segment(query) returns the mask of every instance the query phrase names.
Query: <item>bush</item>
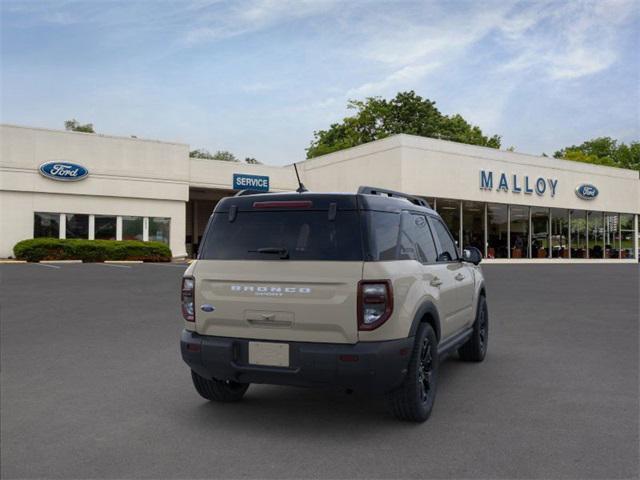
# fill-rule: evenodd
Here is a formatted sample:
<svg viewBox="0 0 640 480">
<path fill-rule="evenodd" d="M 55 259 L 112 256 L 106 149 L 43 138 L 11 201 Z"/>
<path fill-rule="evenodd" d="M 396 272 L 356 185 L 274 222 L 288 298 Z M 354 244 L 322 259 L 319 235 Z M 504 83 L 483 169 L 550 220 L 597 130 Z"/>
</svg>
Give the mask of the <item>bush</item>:
<svg viewBox="0 0 640 480">
<path fill-rule="evenodd" d="M 32 262 L 43 260 L 81 260 L 85 262 L 99 262 L 107 260 L 129 260 L 153 262 L 165 262 L 170 261 L 172 256 L 170 248 L 166 244 L 158 242 L 147 242 L 127 240 L 123 241 L 106 240 L 63 239 L 49 238 L 38 238 L 20 241 L 13 248 L 15 258 Z"/>
</svg>

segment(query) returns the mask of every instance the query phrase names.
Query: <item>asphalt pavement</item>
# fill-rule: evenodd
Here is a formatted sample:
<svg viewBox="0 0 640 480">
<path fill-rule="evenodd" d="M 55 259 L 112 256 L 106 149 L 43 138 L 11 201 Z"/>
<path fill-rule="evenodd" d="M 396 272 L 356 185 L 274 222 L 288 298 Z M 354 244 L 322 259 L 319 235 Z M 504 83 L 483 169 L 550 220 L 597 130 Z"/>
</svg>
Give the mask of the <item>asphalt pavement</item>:
<svg viewBox="0 0 640 480">
<path fill-rule="evenodd" d="M 179 334 L 182 327 L 178 301 L 180 278 L 185 267 L 173 264 L 115 265 L 88 264 L 52 266 L 28 265 L 0 265 L 0 474 L 6 478 L 638 478 L 639 424 L 639 267 L 635 265 L 486 265 L 490 322 L 489 354 L 482 364 L 467 364 L 452 357 L 442 364 L 436 405 L 430 420 L 420 425 L 399 422 L 387 413 L 382 399 L 337 391 L 253 385 L 242 402 L 230 405 L 211 404 L 197 396 L 179 353 Z"/>
</svg>

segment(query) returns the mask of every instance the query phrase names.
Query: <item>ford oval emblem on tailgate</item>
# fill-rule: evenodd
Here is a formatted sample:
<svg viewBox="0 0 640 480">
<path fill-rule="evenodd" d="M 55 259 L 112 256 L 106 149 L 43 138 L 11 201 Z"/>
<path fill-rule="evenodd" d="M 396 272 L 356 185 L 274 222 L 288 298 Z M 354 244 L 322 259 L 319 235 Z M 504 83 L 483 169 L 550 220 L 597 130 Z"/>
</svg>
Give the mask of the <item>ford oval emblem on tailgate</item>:
<svg viewBox="0 0 640 480">
<path fill-rule="evenodd" d="M 215 307 L 209 304 L 204 304 L 200 307 L 202 311 L 209 312 L 213 312 L 215 309 Z"/>
</svg>

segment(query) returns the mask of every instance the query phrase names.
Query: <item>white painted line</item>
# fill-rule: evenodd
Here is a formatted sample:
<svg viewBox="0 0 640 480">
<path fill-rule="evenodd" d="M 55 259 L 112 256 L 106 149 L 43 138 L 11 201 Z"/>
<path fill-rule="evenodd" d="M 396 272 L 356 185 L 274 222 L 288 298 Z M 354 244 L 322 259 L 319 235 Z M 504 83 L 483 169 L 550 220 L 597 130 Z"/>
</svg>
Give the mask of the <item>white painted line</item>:
<svg viewBox="0 0 640 480">
<path fill-rule="evenodd" d="M 82 263 L 82 260 L 42 260 L 38 262 L 44 264 L 77 264 Z"/>
<path fill-rule="evenodd" d="M 130 269 L 131 267 L 132 266 L 107 263 L 96 262 L 95 264 L 100 265 L 111 267 L 120 268 L 125 268 Z"/>
<path fill-rule="evenodd" d="M 143 261 L 127 260 L 106 260 L 102 263 L 109 264 L 140 264 L 144 263 Z"/>
<path fill-rule="evenodd" d="M 39 263 L 34 263 L 32 264 L 37 265 L 43 267 L 50 268 L 59 269 L 62 267 L 56 265 L 46 264 L 38 262 Z"/>
</svg>

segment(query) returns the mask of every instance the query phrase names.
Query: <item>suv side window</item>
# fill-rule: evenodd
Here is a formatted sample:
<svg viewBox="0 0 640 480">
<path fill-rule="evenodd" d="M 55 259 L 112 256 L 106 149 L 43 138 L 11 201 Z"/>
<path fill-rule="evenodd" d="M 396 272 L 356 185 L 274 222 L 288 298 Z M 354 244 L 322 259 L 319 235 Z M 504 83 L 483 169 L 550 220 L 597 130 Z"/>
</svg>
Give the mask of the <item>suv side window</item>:
<svg viewBox="0 0 640 480">
<path fill-rule="evenodd" d="M 397 247 L 400 229 L 400 221 L 401 215 L 397 213 L 385 212 L 371 211 L 365 213 L 370 229 L 370 251 L 369 256 L 372 261 L 396 260 Z"/>
<path fill-rule="evenodd" d="M 433 232 L 439 243 L 439 254 L 437 260 L 439 262 L 448 262 L 457 260 L 458 258 L 457 248 L 449 232 L 444 224 L 438 219 L 430 217 L 429 220 Z"/>
<path fill-rule="evenodd" d="M 400 252 L 399 259 L 414 259 L 423 263 L 436 262 L 436 248 L 425 215 L 403 212 L 402 225 L 402 231 L 400 241 Z M 410 254 L 408 257 L 407 252 Z"/>
</svg>

